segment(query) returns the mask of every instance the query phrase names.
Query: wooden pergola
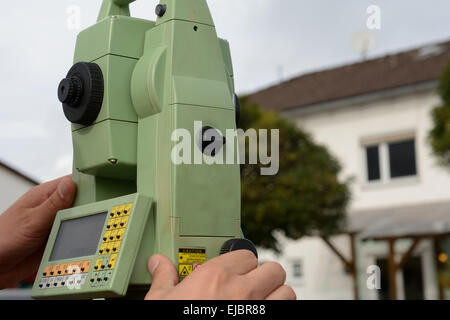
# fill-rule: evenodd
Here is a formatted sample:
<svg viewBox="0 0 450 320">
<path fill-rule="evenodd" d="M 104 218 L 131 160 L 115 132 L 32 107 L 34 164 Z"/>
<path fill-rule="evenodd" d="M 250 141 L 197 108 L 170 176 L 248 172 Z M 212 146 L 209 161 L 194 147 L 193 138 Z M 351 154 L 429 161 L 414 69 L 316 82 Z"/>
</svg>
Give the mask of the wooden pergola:
<svg viewBox="0 0 450 320">
<path fill-rule="evenodd" d="M 439 274 L 439 254 L 438 245 L 439 239 L 450 235 L 449 231 L 444 233 L 415 234 L 392 237 L 370 238 L 364 240 L 381 241 L 387 241 L 389 249 L 388 256 L 388 267 L 389 287 L 389 291 L 391 300 L 398 300 L 397 291 L 396 274 L 405 264 L 414 252 L 421 240 L 430 239 L 433 243 L 433 255 L 437 269 L 437 274 Z M 400 261 L 396 261 L 395 242 L 402 239 L 409 239 L 413 240 L 407 251 L 401 257 Z M 438 286 L 440 300 L 444 300 L 444 292 L 439 280 L 440 279 L 436 279 Z"/>
<path fill-rule="evenodd" d="M 354 300 L 359 299 L 358 280 L 358 275 L 356 261 L 356 240 L 369 241 L 386 241 L 388 245 L 387 259 L 388 263 L 389 292 L 391 300 L 398 300 L 396 277 L 397 271 L 401 270 L 412 255 L 421 241 L 427 239 L 432 241 L 434 250 L 433 254 L 438 275 L 440 263 L 438 259 L 439 253 L 438 244 L 440 239 L 450 236 L 450 202 L 439 202 L 419 205 L 388 208 L 376 210 L 368 210 L 354 214 L 350 217 L 347 230 L 344 234 L 349 236 L 350 257 L 346 257 L 332 242 L 328 236 L 321 237 L 325 243 L 338 257 L 352 276 Z M 412 239 L 410 247 L 402 255 L 397 262 L 396 258 L 397 254 L 395 248 L 396 241 Z M 439 298 L 444 300 L 444 291 L 438 279 L 436 279 L 439 291 Z"/>
</svg>

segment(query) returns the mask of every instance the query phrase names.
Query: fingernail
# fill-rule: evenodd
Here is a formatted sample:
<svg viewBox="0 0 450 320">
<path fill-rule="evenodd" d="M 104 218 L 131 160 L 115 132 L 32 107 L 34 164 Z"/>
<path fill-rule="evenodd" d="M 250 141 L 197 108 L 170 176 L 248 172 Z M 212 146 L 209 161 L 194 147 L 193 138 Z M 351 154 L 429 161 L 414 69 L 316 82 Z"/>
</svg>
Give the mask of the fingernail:
<svg viewBox="0 0 450 320">
<path fill-rule="evenodd" d="M 57 188 L 59 196 L 63 199 L 64 199 L 67 194 L 67 187 L 63 179 L 59 184 Z"/>
<path fill-rule="evenodd" d="M 159 260 L 156 258 L 151 258 L 150 262 L 149 263 L 149 270 L 151 274 L 153 274 L 155 270 L 158 266 L 159 264 Z"/>
</svg>

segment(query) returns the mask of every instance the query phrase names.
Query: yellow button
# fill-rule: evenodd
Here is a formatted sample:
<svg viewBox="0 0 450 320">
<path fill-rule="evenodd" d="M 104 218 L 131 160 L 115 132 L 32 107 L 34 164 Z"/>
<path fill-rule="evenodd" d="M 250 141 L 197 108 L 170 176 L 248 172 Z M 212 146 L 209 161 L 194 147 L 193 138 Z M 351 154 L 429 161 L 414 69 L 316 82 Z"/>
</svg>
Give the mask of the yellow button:
<svg viewBox="0 0 450 320">
<path fill-rule="evenodd" d="M 122 240 L 123 238 L 124 232 L 125 234 L 125 229 L 119 229 L 115 237 L 116 240 Z"/>
<path fill-rule="evenodd" d="M 113 230 L 113 232 L 112 230 L 108 236 L 108 240 L 109 242 L 111 241 L 115 241 L 116 239 L 115 237 L 119 230 Z"/>
<path fill-rule="evenodd" d="M 109 243 L 103 243 L 100 248 L 99 253 L 101 255 L 108 253 L 106 251 L 108 244 Z"/>
<path fill-rule="evenodd" d="M 117 258 L 117 254 L 112 254 L 107 266 L 107 270 L 108 269 L 110 270 L 113 269 L 116 263 Z"/>
<path fill-rule="evenodd" d="M 111 235 L 112 231 L 106 231 L 104 235 L 102 240 L 104 241 L 102 242 L 107 242 L 109 241 L 110 233 Z"/>
<path fill-rule="evenodd" d="M 113 245 L 111 247 L 111 253 L 118 253 L 120 249 L 121 241 L 116 241 L 112 243 Z"/>
<path fill-rule="evenodd" d="M 123 216 L 124 214 L 125 205 L 121 205 L 120 207 L 119 205 L 118 211 L 119 212 L 117 212 L 119 216 Z"/>
<path fill-rule="evenodd" d="M 120 222 L 121 218 L 114 218 L 116 219 L 111 219 L 110 223 L 111 225 L 111 229 L 119 228 L 119 220 Z"/>
<path fill-rule="evenodd" d="M 132 203 L 125 205 L 124 209 L 124 213 L 125 215 L 129 215 L 131 213 L 132 207 Z"/>
<path fill-rule="evenodd" d="M 112 250 L 114 243 L 115 242 L 108 242 L 107 245 L 106 250 L 105 248 L 106 254 L 110 254 L 113 253 Z"/>
<path fill-rule="evenodd" d="M 116 216 L 117 208 L 118 207 L 113 207 L 111 211 L 110 217 L 111 215 L 111 217 L 115 217 Z"/>
<path fill-rule="evenodd" d="M 128 216 L 124 216 L 126 217 L 121 218 L 119 224 L 120 228 L 126 228 L 129 217 Z"/>
<path fill-rule="evenodd" d="M 98 259 L 97 258 L 94 268 L 94 270 L 97 271 L 101 269 L 101 267 L 103 260 L 102 258 Z"/>
</svg>

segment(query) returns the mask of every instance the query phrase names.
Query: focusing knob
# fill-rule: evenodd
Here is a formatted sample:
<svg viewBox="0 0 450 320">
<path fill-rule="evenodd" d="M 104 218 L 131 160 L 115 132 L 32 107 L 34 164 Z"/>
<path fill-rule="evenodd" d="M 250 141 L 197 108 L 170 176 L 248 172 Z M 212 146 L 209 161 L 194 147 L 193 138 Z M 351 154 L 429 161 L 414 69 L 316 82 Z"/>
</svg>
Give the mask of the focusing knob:
<svg viewBox="0 0 450 320">
<path fill-rule="evenodd" d="M 66 117 L 70 122 L 83 125 L 90 125 L 95 121 L 100 111 L 102 105 L 104 93 L 104 81 L 102 72 L 99 66 L 94 63 L 79 62 L 72 66 L 67 75 L 60 83 L 58 87 L 58 99 L 63 105 L 63 110 Z"/>
<path fill-rule="evenodd" d="M 58 98 L 60 102 L 75 105 L 78 103 L 81 96 L 82 90 L 82 84 L 81 80 L 77 77 L 72 77 L 70 78 L 66 78 L 61 81 L 58 88 Z"/>
<path fill-rule="evenodd" d="M 198 132 L 197 139 L 197 144 L 203 153 L 208 156 L 215 157 L 216 152 L 220 151 L 222 147 L 226 144 L 226 138 L 221 135 L 215 128 L 209 126 L 205 126 Z"/>
<path fill-rule="evenodd" d="M 258 259 L 258 255 L 257 250 L 255 246 L 250 240 L 242 238 L 237 238 L 239 239 L 232 239 L 225 242 L 222 247 L 220 253 L 221 254 L 229 253 L 230 252 L 240 250 L 248 250 L 254 253 L 254 254 Z"/>
</svg>

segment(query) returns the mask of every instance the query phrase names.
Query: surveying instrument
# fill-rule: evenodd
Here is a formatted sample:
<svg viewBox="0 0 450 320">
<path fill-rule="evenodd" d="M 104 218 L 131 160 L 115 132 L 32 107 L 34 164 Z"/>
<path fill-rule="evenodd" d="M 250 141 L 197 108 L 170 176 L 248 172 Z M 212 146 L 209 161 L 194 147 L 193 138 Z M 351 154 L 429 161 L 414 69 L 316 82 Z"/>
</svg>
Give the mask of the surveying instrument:
<svg viewBox="0 0 450 320">
<path fill-rule="evenodd" d="M 240 173 L 237 138 L 230 141 L 219 133 L 235 128 L 239 113 L 239 104 L 235 94 L 231 56 L 228 42 L 218 38 L 206 0 L 162 0 L 156 8 L 156 22 L 130 17 L 129 4 L 135 0 L 103 0 L 97 23 L 78 34 L 73 65 L 59 85 L 58 94 L 65 116 L 71 123 L 73 150 L 73 179 L 77 186 L 77 194 L 72 208 L 57 213 L 32 290 L 32 298 L 84 299 L 101 298 L 133 298 L 145 296 L 152 281 L 146 265 L 153 254 L 163 254 L 173 261 L 181 280 L 207 261 L 221 254 L 235 250 L 248 249 L 257 254 L 254 245 L 242 236 L 240 208 Z M 232 151 L 236 156 L 234 164 L 203 163 L 199 164 L 178 164 L 173 161 L 173 151 L 177 144 L 173 137 L 176 130 L 183 130 L 193 137 L 190 143 L 193 158 L 196 153 L 209 160 Z M 194 123 L 200 121 L 203 125 L 196 130 Z"/>
</svg>

